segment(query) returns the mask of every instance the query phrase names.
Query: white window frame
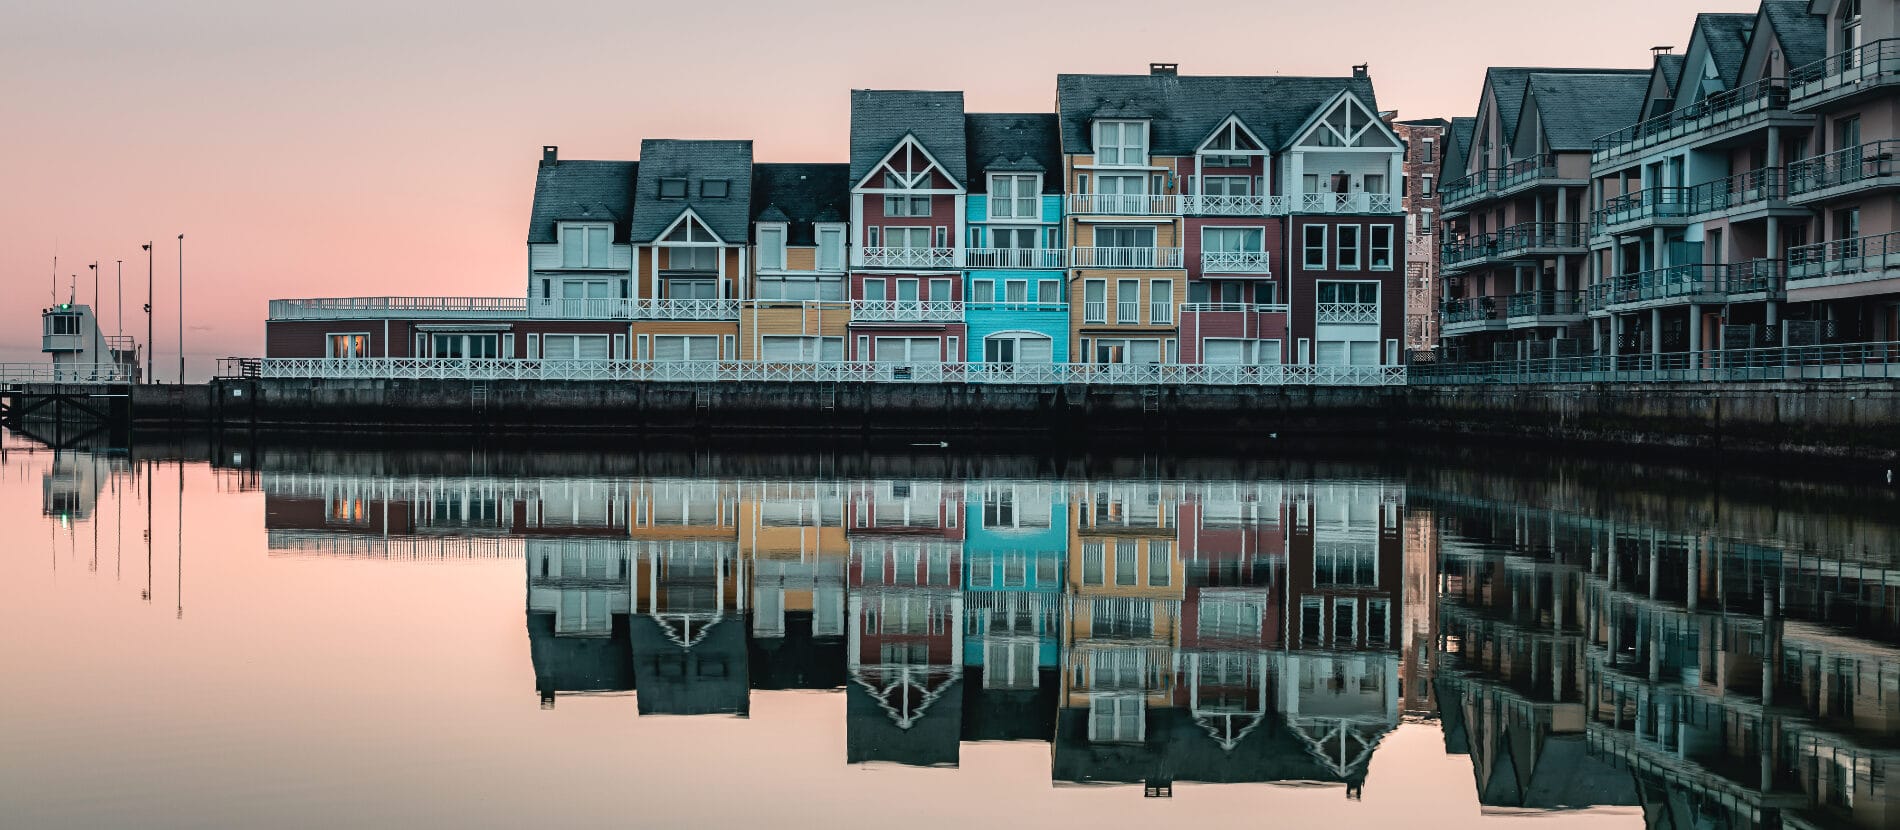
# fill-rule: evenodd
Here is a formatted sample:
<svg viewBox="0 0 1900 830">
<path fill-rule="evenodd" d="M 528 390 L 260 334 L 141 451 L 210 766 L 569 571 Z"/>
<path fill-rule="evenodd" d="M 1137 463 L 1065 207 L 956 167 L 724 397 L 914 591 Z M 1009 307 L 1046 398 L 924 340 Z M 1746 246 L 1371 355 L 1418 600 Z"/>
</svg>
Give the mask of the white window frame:
<svg viewBox="0 0 1900 830">
<path fill-rule="evenodd" d="M 762 223 L 757 228 L 757 266 L 760 271 L 785 271 L 788 265 L 787 254 L 789 230 L 785 223 Z M 772 255 L 776 255 L 776 265 L 772 264 Z"/>
<path fill-rule="evenodd" d="M 1040 220 L 1041 175 L 1032 173 L 991 173 L 989 177 L 988 202 L 990 219 Z M 1010 183 L 1010 195 L 999 199 L 997 195 L 1000 181 Z M 1023 195 L 1025 182 L 1027 185 L 1028 196 Z M 998 210 L 1006 205 L 1008 210 Z"/>
<path fill-rule="evenodd" d="M 1342 224 L 1335 226 L 1334 243 L 1334 270 L 1347 271 L 1363 270 L 1363 227 L 1357 224 Z M 1346 230 L 1352 230 L 1352 242 L 1348 246 Z M 1346 261 L 1348 252 L 1351 252 L 1351 264 Z"/>
<path fill-rule="evenodd" d="M 1366 245 L 1366 264 L 1369 270 L 1382 271 L 1389 271 L 1395 268 L 1396 257 L 1395 226 L 1388 224 L 1368 226 Z M 1382 230 L 1386 239 L 1383 246 L 1379 245 L 1378 238 Z M 1379 253 L 1382 249 L 1384 253 L 1384 265 L 1379 264 Z"/>
<path fill-rule="evenodd" d="M 367 331 L 351 331 L 349 332 L 330 332 L 325 334 L 325 357 L 336 359 L 359 359 L 372 356 L 371 333 Z M 336 337 L 352 338 L 352 347 L 349 354 L 335 354 Z M 361 338 L 361 350 L 355 348 L 354 338 Z"/>
<path fill-rule="evenodd" d="M 1148 165 L 1148 148 L 1150 144 L 1149 122 L 1143 120 L 1106 119 L 1096 121 L 1092 130 L 1095 164 L 1099 167 L 1144 167 Z M 1111 145 L 1104 140 L 1105 127 L 1116 126 L 1116 142 Z M 1130 126 L 1137 127 L 1138 143 L 1129 143 Z M 1112 152 L 1116 160 L 1110 161 L 1105 159 L 1106 151 Z M 1129 152 L 1134 152 L 1139 157 L 1134 161 L 1129 160 Z"/>
<path fill-rule="evenodd" d="M 613 256 L 613 235 L 611 223 L 598 223 L 564 222 L 559 225 L 559 246 L 563 268 L 611 268 Z M 569 262 L 567 258 L 569 234 L 579 233 L 581 262 Z M 605 237 L 604 250 L 595 251 L 593 231 L 604 231 Z"/>
<path fill-rule="evenodd" d="M 1328 259 L 1328 224 L 1306 224 L 1302 228 L 1302 267 L 1306 270 L 1326 270 Z M 1317 245 L 1314 241 L 1314 233 L 1317 229 L 1318 235 Z M 1314 256 L 1315 252 L 1319 254 L 1316 262 Z"/>
<path fill-rule="evenodd" d="M 1422 198 L 1428 198 L 1434 195 L 1435 190 L 1434 185 L 1436 177 L 1432 174 L 1421 174 L 1420 190 L 1418 195 Z"/>
<path fill-rule="evenodd" d="M 814 264 L 815 271 L 843 273 L 846 269 L 845 247 L 848 236 L 848 226 L 843 223 L 822 223 L 814 225 L 814 240 L 816 248 Z M 836 264 L 828 267 L 828 261 Z"/>
</svg>

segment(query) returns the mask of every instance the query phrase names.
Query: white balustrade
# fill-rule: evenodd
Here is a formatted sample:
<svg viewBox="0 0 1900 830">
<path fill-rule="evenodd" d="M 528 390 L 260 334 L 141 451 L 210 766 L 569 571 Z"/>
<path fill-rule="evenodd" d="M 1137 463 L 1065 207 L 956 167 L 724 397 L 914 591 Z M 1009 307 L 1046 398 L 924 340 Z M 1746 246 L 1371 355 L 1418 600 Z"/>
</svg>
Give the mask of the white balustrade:
<svg viewBox="0 0 1900 830">
<path fill-rule="evenodd" d="M 1320 324 L 1378 324 L 1380 315 L 1380 305 L 1376 303 L 1328 303 L 1322 302 L 1316 304 L 1315 321 Z"/>
<path fill-rule="evenodd" d="M 1204 251 L 1202 257 L 1202 272 L 1207 273 L 1241 273 L 1266 275 L 1270 273 L 1269 266 L 1269 257 L 1266 251 Z"/>
<path fill-rule="evenodd" d="M 1073 268 L 1182 268 L 1182 249 L 1177 247 L 1164 248 L 1146 247 L 1077 247 L 1072 249 L 1071 262 Z"/>
<path fill-rule="evenodd" d="M 958 301 L 918 301 L 886 300 L 882 301 L 854 300 L 851 304 L 853 320 L 874 322 L 905 321 L 960 322 L 963 316 L 963 303 Z"/>
<path fill-rule="evenodd" d="M 892 247 L 866 246 L 858 249 L 860 264 L 865 267 L 910 268 L 957 268 L 956 248 Z"/>
<path fill-rule="evenodd" d="M 1064 267 L 1063 249 L 1001 248 L 972 248 L 965 251 L 966 268 L 1027 269 L 1058 269 Z"/>
<path fill-rule="evenodd" d="M 1174 195 L 1112 194 L 1093 193 L 1089 194 L 1070 194 L 1067 201 L 1069 213 L 1087 215 L 1180 215 L 1182 203 L 1181 197 Z"/>
</svg>

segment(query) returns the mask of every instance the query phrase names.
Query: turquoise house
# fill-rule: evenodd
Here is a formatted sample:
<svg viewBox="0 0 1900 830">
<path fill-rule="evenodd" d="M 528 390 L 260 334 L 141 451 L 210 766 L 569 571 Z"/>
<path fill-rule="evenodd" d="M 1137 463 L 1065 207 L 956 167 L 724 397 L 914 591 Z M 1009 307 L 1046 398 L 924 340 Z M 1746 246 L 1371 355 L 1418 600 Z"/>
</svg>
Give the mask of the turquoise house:
<svg viewBox="0 0 1900 830">
<path fill-rule="evenodd" d="M 1008 364 L 1067 363 L 1069 301 L 1066 284 L 1066 250 L 1062 235 L 1061 156 L 1054 114 L 967 114 L 966 143 L 971 182 L 967 198 L 964 285 L 967 361 Z"/>
<path fill-rule="evenodd" d="M 967 495 L 962 587 L 966 620 L 962 654 L 965 668 L 981 670 L 982 686 L 991 689 L 1033 689 L 1051 683 L 1060 663 L 1061 612 L 1069 534 L 1069 514 L 1066 489 L 1053 481 L 1000 481 L 987 483 Z"/>
</svg>

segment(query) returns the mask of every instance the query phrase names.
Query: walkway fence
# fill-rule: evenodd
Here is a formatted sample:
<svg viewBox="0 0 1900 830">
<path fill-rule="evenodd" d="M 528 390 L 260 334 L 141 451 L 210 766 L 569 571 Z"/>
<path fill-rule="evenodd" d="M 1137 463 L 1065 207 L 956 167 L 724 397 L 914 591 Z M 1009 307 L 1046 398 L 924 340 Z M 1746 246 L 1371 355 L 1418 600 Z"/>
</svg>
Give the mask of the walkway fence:
<svg viewBox="0 0 1900 830">
<path fill-rule="evenodd" d="M 1900 379 L 1900 342 L 1871 343 L 1723 350 L 1686 353 L 1567 357 L 1510 361 L 1428 364 L 1413 364 L 1408 370 L 1414 385 L 1591 383 L 1614 382 L 1747 382 L 1846 379 Z"/>
<path fill-rule="evenodd" d="M 116 363 L 40 363 L 0 363 L 0 385 L 47 383 L 88 384 L 123 384 L 132 382 L 132 371 L 127 365 Z"/>
<path fill-rule="evenodd" d="M 1201 364 L 1052 364 L 827 362 L 587 360 L 414 358 L 264 358 L 225 360 L 220 367 L 221 377 L 343 379 L 619 381 L 697 382 L 849 382 L 1007 384 L 1311 386 L 1403 386 L 1408 380 L 1405 366 L 1225 365 Z"/>
</svg>

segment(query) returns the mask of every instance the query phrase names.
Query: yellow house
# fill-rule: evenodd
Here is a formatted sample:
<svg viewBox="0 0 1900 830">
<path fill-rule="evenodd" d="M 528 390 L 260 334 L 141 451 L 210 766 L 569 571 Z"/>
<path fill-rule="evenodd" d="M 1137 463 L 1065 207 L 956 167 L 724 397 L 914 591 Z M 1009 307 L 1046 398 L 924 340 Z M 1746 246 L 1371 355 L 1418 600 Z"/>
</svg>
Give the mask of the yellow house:
<svg viewBox="0 0 1900 830">
<path fill-rule="evenodd" d="M 753 243 L 749 259 L 752 269 L 739 319 L 738 356 L 747 361 L 843 361 L 849 317 L 846 247 L 848 235 L 848 164 L 754 164 L 750 217 Z"/>
</svg>

